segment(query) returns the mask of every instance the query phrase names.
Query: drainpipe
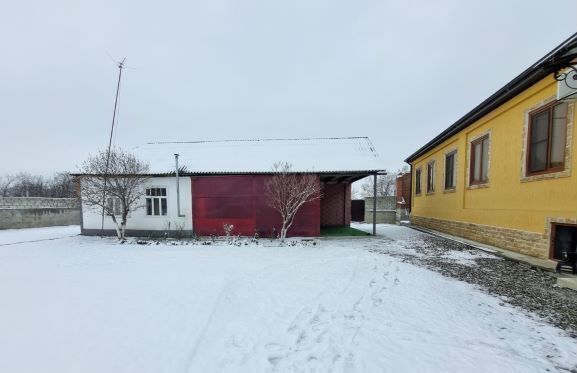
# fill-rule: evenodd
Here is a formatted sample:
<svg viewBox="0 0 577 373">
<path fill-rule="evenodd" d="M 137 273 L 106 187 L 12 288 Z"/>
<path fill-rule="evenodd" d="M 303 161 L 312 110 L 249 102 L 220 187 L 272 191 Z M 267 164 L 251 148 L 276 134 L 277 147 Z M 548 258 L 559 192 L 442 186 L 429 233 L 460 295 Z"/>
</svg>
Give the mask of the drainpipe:
<svg viewBox="0 0 577 373">
<path fill-rule="evenodd" d="M 409 219 L 410 221 L 410 215 L 412 207 L 414 202 L 413 185 L 413 165 L 411 162 L 410 167 L 410 178 L 409 197 L 410 198 L 409 203 L 410 207 L 408 209 Z"/>
<path fill-rule="evenodd" d="M 177 204 L 177 216 L 179 217 L 183 217 L 183 215 L 181 215 L 180 206 L 180 197 L 179 178 L 179 164 L 178 162 L 179 154 L 174 154 L 175 158 L 176 178 L 176 184 Z"/>
</svg>

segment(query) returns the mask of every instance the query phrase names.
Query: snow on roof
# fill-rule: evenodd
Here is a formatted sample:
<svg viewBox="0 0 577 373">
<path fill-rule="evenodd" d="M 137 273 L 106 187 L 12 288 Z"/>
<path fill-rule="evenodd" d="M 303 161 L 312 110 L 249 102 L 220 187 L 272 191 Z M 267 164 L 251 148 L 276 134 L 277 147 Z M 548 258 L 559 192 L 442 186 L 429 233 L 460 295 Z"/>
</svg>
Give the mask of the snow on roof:
<svg viewBox="0 0 577 373">
<path fill-rule="evenodd" d="M 149 143 L 134 149 L 135 156 L 149 163 L 151 174 L 172 173 L 175 169 L 174 154 L 179 154 L 179 168 L 189 174 L 248 173 L 270 173 L 274 162 L 290 162 L 294 172 L 316 172 L 320 173 L 337 172 L 350 172 L 381 171 L 385 169 L 382 162 L 370 140 L 366 137 L 348 137 L 342 138 L 267 139 L 176 142 L 165 142 Z"/>
</svg>

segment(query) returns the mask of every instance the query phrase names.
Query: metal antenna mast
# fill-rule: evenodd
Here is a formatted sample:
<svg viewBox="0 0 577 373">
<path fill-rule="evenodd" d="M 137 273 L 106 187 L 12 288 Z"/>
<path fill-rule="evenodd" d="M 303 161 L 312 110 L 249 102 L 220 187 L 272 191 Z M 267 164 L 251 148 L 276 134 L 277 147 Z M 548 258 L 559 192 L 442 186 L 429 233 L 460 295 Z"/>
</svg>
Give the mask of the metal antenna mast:
<svg viewBox="0 0 577 373">
<path fill-rule="evenodd" d="M 104 219 L 105 213 L 106 193 L 107 179 L 109 167 L 110 155 L 113 136 L 116 119 L 121 78 L 122 76 L 122 71 L 126 58 L 123 58 L 123 60 L 117 63 L 119 70 L 115 100 L 114 107 L 112 122 L 109 141 L 107 152 L 106 164 L 105 168 L 104 179 L 104 184 L 102 202 L 101 232 L 101 239 L 104 234 Z"/>
</svg>

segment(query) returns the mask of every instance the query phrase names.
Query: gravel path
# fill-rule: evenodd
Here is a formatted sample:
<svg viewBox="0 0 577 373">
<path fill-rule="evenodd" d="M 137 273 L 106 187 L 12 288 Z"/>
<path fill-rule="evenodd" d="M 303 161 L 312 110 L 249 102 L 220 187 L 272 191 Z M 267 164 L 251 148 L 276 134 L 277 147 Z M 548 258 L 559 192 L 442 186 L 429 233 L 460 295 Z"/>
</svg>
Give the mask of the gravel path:
<svg viewBox="0 0 577 373">
<path fill-rule="evenodd" d="M 393 240 L 385 238 L 381 244 L 375 244 L 371 250 L 402 258 L 404 261 L 436 271 L 445 276 L 455 278 L 478 286 L 490 294 L 500 297 L 503 301 L 538 315 L 550 323 L 567 331 L 572 338 L 577 338 L 577 293 L 572 290 L 557 287 L 555 278 L 526 264 L 506 259 L 454 241 L 424 233 L 420 233 L 410 238 Z"/>
</svg>

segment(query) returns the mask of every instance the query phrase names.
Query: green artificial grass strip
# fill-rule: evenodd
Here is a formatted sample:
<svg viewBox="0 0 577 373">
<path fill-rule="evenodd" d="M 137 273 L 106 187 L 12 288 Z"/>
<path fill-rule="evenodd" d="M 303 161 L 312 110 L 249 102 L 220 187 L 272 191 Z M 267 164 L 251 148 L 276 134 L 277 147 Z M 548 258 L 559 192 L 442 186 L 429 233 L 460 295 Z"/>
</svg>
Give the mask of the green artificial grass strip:
<svg viewBox="0 0 577 373">
<path fill-rule="evenodd" d="M 321 236 L 366 236 L 370 234 L 360 230 L 354 228 L 348 227 L 321 227 Z"/>
</svg>

